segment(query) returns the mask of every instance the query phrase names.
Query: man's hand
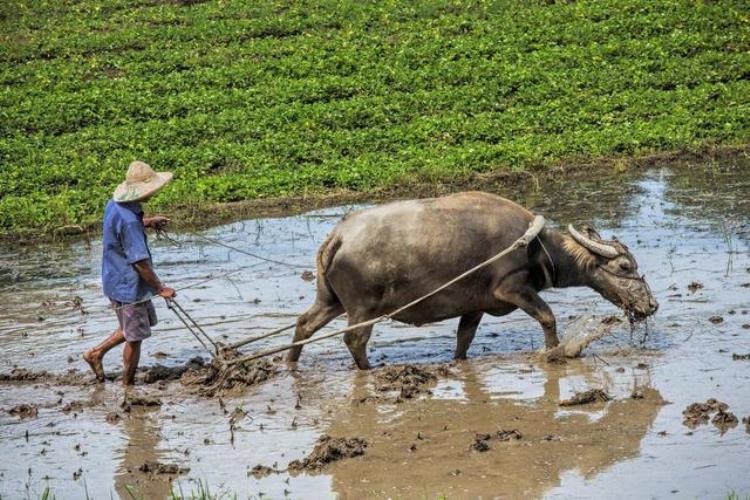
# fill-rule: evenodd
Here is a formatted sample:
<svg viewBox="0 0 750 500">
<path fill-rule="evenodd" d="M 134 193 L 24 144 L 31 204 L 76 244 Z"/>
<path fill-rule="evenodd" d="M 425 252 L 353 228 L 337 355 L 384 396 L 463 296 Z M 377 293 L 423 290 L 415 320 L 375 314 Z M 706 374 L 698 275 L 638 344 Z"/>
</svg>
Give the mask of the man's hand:
<svg viewBox="0 0 750 500">
<path fill-rule="evenodd" d="M 134 266 L 142 279 L 148 283 L 151 288 L 158 291 L 156 293 L 160 296 L 166 299 L 174 298 L 176 295 L 176 291 L 171 288 L 163 286 L 163 285 L 154 272 L 150 262 L 148 259 L 144 259 L 135 263 Z"/>
<path fill-rule="evenodd" d="M 170 221 L 171 220 L 163 216 L 152 216 L 154 217 L 144 218 L 143 222 L 145 227 L 150 228 L 157 229 L 162 229 L 167 226 Z"/>
<path fill-rule="evenodd" d="M 158 290 L 157 294 L 162 297 L 166 299 L 170 299 L 175 297 L 177 292 L 173 289 L 168 287 L 163 287 Z"/>
</svg>

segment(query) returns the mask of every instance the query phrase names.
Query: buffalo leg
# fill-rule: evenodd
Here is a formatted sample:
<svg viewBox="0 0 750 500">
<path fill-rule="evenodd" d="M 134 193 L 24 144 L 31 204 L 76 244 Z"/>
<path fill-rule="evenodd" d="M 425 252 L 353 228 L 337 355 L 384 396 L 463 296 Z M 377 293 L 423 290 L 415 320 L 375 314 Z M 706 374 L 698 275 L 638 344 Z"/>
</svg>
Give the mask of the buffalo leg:
<svg viewBox="0 0 750 500">
<path fill-rule="evenodd" d="M 343 306 L 337 302 L 333 304 L 322 304 L 316 300 L 315 304 L 298 318 L 294 338 L 294 342 L 310 338 L 313 334 L 332 320 L 344 312 Z M 289 350 L 287 357 L 287 361 L 292 362 L 297 362 L 301 354 L 302 346 L 298 346 Z"/>
<path fill-rule="evenodd" d="M 524 287 L 507 290 L 498 287 L 494 294 L 496 298 L 504 302 L 510 303 L 521 309 L 539 322 L 544 332 L 545 340 L 545 348 L 550 349 L 556 347 L 559 343 L 556 330 L 556 321 L 553 313 L 547 304 L 538 294 L 535 290 L 529 287 Z"/>
<path fill-rule="evenodd" d="M 370 366 L 367 355 L 367 346 L 373 327 L 374 326 L 370 325 L 352 330 L 344 334 L 344 341 L 353 357 L 358 368 L 362 370 L 369 370 Z M 349 325 L 354 325 L 367 319 L 356 319 L 350 316 Z"/>
<path fill-rule="evenodd" d="M 467 352 L 473 340 L 483 314 L 482 312 L 474 312 L 461 316 L 457 332 L 457 342 L 454 359 L 467 359 Z"/>
</svg>

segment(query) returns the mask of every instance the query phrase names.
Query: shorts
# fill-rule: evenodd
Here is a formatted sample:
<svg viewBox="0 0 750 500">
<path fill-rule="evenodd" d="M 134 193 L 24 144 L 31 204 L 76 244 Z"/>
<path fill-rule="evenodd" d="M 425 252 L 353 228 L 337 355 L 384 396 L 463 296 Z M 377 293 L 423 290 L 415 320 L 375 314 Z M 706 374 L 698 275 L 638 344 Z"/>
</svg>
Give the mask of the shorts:
<svg viewBox="0 0 750 500">
<path fill-rule="evenodd" d="M 119 325 L 123 332 L 126 341 L 131 342 L 141 341 L 151 336 L 151 327 L 157 325 L 157 318 L 153 302 L 149 301 L 133 304 L 123 303 L 113 300 L 111 300 L 118 319 Z"/>
</svg>

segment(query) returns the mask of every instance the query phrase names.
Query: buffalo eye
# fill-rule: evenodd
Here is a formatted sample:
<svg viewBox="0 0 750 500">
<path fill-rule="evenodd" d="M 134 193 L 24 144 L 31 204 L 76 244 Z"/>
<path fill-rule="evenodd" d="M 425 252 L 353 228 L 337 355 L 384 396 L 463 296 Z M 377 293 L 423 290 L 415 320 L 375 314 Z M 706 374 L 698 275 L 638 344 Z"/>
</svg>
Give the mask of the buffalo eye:
<svg viewBox="0 0 750 500">
<path fill-rule="evenodd" d="M 623 262 L 619 264 L 619 266 L 620 270 L 624 272 L 629 272 L 632 270 L 631 266 L 629 262 Z"/>
</svg>

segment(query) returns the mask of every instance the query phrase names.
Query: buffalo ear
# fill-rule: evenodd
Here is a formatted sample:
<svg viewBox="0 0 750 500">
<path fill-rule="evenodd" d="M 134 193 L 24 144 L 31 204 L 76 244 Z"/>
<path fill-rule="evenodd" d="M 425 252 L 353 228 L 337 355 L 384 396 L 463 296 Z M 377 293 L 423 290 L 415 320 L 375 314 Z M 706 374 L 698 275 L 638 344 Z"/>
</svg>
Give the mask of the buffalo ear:
<svg viewBox="0 0 750 500">
<path fill-rule="evenodd" d="M 602 241 L 602 238 L 593 226 L 588 224 L 586 224 L 582 226 L 582 230 L 589 238 L 594 240 L 597 241 Z"/>
</svg>

